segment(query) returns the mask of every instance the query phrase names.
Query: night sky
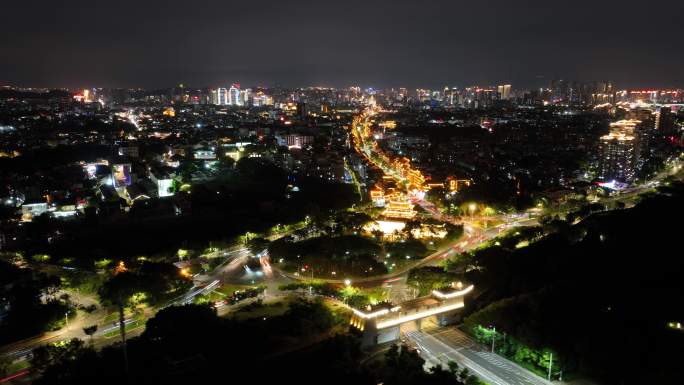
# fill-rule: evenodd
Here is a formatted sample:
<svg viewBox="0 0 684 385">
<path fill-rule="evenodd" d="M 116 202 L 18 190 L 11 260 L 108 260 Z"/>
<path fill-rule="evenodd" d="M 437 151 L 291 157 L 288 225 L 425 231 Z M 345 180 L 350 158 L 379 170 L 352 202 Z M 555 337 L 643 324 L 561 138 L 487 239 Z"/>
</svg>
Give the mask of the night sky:
<svg viewBox="0 0 684 385">
<path fill-rule="evenodd" d="M 561 1 L 459 0 L 324 1 L 270 0 L 177 1 L 21 0 L 3 1 L 0 26 L 0 85 L 79 87 L 83 86 L 164 88 L 180 83 L 196 86 L 217 86 L 239 81 L 246 86 L 388 86 L 424 87 L 461 86 L 510 82 L 516 87 L 546 86 L 552 78 L 587 80 L 613 80 L 619 87 L 684 86 L 684 0 Z"/>
</svg>

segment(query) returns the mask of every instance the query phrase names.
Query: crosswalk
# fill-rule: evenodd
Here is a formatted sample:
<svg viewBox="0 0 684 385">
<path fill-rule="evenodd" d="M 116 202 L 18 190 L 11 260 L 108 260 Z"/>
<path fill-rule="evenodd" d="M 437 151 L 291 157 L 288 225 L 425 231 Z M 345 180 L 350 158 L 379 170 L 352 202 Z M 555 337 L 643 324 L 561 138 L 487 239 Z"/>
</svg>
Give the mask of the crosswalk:
<svg viewBox="0 0 684 385">
<path fill-rule="evenodd" d="M 443 340 L 448 341 L 448 344 L 453 346 L 458 349 L 465 348 L 476 350 L 481 350 L 482 348 L 472 340 L 464 334 L 459 332 L 456 332 L 454 328 L 446 328 L 448 329 L 441 330 L 432 334 L 437 338 Z"/>
<path fill-rule="evenodd" d="M 440 341 L 433 336 L 424 333 L 420 331 L 414 331 L 406 334 L 409 339 L 415 343 L 421 355 L 426 361 L 426 369 L 435 366 L 440 366 L 447 367 L 450 361 L 456 362 L 459 366 L 467 368 L 476 375 L 492 385 L 507 385 L 508 383 L 495 374 L 486 369 L 464 356 L 461 352 L 462 348 L 453 348 Z"/>
</svg>

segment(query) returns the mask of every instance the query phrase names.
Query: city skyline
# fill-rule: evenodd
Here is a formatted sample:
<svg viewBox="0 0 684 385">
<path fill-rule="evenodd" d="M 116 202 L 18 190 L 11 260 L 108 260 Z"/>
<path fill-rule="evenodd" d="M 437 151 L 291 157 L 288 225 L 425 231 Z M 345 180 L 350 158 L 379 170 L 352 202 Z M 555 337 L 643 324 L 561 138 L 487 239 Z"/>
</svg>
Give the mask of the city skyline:
<svg viewBox="0 0 684 385">
<path fill-rule="evenodd" d="M 211 87 L 239 80 L 245 84 L 272 86 L 300 86 L 429 87 L 511 83 L 521 88 L 537 88 L 557 78 L 585 81 L 609 79 L 627 88 L 684 86 L 679 67 L 684 57 L 674 37 L 682 35 L 682 25 L 675 20 L 684 7 L 679 1 L 663 0 L 651 4 L 658 17 L 644 19 L 637 1 L 620 2 L 620 6 L 582 2 L 566 6 L 533 2 L 527 7 L 495 1 L 484 4 L 461 4 L 442 2 L 423 6 L 408 2 L 344 3 L 299 2 L 295 5 L 266 0 L 256 5 L 214 2 L 191 8 L 176 2 L 159 2 L 103 4 L 75 2 L 63 5 L 45 3 L 40 6 L 18 3 L 6 4 L 8 19 L 3 25 L 1 47 L 9 59 L 0 65 L 1 84 L 31 87 L 97 87 L 157 88 L 180 83 Z"/>
<path fill-rule="evenodd" d="M 570 2 L 482 0 L 263 1 L 40 1 L 6 3 L 0 28 L 0 230 L 0 384 L 69 385 L 222 384 L 248 376 L 254 384 L 455 385 L 606 385 L 679 384 L 684 376 L 684 260 L 677 251 L 681 228 L 661 225 L 663 214 L 676 220 L 684 217 L 684 99 L 683 0 Z"/>
</svg>

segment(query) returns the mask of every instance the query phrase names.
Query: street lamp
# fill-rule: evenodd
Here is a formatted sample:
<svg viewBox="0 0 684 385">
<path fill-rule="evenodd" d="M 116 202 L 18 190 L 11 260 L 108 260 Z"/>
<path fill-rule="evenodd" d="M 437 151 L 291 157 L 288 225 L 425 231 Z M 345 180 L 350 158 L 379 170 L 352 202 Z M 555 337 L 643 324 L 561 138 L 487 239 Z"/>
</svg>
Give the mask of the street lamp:
<svg viewBox="0 0 684 385">
<path fill-rule="evenodd" d="M 351 281 L 350 279 L 346 279 L 345 278 L 344 283 L 346 286 L 350 286 L 351 285 Z"/>
<path fill-rule="evenodd" d="M 477 207 L 475 203 L 471 203 L 469 206 L 469 210 L 471 215 L 471 219 Z"/>
</svg>

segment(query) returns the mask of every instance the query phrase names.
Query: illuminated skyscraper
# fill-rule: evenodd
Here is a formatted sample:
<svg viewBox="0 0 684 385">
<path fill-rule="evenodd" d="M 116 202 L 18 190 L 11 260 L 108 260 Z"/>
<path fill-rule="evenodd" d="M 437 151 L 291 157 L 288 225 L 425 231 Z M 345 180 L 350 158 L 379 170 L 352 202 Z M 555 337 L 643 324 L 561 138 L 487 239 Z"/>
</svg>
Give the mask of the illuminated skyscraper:
<svg viewBox="0 0 684 385">
<path fill-rule="evenodd" d="M 240 86 L 238 83 L 236 83 L 232 85 L 228 91 L 228 103 L 226 104 L 235 105 L 242 105 L 242 101 L 241 97 Z"/>
<path fill-rule="evenodd" d="M 460 98 L 460 92 L 457 87 L 448 88 L 450 87 L 445 87 L 443 93 L 443 101 L 445 105 L 449 105 L 451 106 L 456 105 L 460 105 L 462 101 Z"/>
<path fill-rule="evenodd" d="M 656 112 L 655 121 L 655 128 L 659 133 L 667 135 L 673 133 L 674 125 L 674 119 L 672 113 L 671 107 L 662 107 Z"/>
<path fill-rule="evenodd" d="M 252 99 L 253 101 L 253 105 L 257 107 L 260 106 L 273 105 L 273 99 L 271 96 L 265 95 L 263 91 L 257 91 L 255 95 L 254 95 Z"/>
<path fill-rule="evenodd" d="M 497 87 L 498 95 L 500 100 L 508 100 L 510 96 L 511 87 L 510 83 L 506 85 L 500 85 Z"/>
<path fill-rule="evenodd" d="M 216 91 L 216 99 L 215 104 L 220 105 L 224 105 L 228 104 L 228 92 L 226 88 L 218 88 Z"/>
<path fill-rule="evenodd" d="M 248 106 L 253 104 L 253 99 L 252 90 L 249 88 L 240 91 L 240 99 L 241 103 L 239 104 L 243 105 Z"/>
<path fill-rule="evenodd" d="M 622 120 L 610 124 L 610 133 L 601 137 L 599 144 L 599 160 L 597 177 L 604 181 L 610 181 L 615 180 L 628 183 L 633 181 L 635 177 L 638 160 L 638 145 L 635 133 L 635 127 L 642 122 L 636 120 Z"/>
</svg>

